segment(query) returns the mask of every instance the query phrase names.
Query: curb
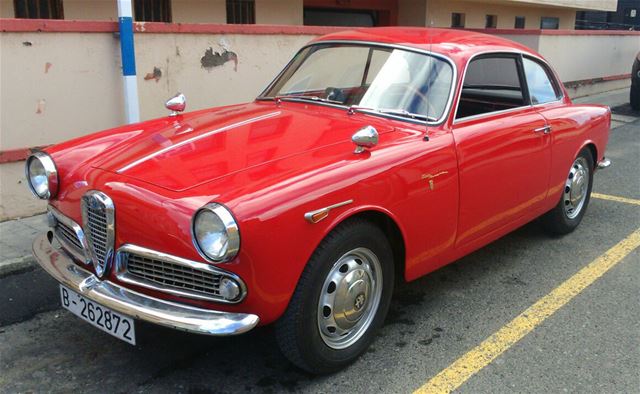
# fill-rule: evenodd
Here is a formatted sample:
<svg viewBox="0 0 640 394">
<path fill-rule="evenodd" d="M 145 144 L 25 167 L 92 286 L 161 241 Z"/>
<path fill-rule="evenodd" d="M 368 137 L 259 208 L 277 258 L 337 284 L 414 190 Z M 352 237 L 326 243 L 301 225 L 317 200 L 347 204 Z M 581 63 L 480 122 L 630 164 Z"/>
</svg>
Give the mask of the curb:
<svg viewBox="0 0 640 394">
<path fill-rule="evenodd" d="M 30 256 L 25 256 L 11 259 L 0 262 L 0 279 L 10 275 L 20 273 L 31 270 L 37 266 L 34 256 L 28 255 Z"/>
</svg>

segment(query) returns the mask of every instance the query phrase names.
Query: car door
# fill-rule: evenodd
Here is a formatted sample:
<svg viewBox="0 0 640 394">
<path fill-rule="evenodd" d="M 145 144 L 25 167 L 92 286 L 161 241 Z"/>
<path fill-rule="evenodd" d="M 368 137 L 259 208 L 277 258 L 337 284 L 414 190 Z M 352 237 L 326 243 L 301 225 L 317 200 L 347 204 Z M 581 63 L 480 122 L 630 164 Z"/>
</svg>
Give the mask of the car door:
<svg viewBox="0 0 640 394">
<path fill-rule="evenodd" d="M 453 131 L 458 156 L 460 188 L 459 221 L 456 245 L 485 237 L 489 237 L 512 226 L 525 216 L 533 217 L 538 214 L 546 195 L 550 168 L 550 142 L 544 117 L 531 106 L 522 67 L 522 57 L 518 54 L 495 54 L 478 55 L 468 63 L 453 125 Z"/>
<path fill-rule="evenodd" d="M 558 196 L 565 185 L 567 173 L 575 158 L 575 148 L 574 140 L 578 127 L 573 117 L 578 116 L 581 109 L 567 106 L 564 99 L 564 94 L 558 81 L 547 64 L 539 59 L 523 55 L 523 69 L 526 77 L 530 99 L 533 108 L 544 117 L 547 123 L 550 140 L 551 163 L 550 168 L 549 195 L 553 203 L 557 203 Z"/>
</svg>

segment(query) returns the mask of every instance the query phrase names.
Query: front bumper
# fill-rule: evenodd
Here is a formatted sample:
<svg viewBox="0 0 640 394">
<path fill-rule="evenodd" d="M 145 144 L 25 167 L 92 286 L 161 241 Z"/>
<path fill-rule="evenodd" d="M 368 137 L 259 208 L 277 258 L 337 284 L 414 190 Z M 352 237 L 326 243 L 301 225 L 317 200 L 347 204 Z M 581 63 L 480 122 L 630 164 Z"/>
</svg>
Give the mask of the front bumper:
<svg viewBox="0 0 640 394">
<path fill-rule="evenodd" d="M 139 293 L 118 285 L 109 281 L 100 281 L 96 276 L 80 267 L 62 250 L 55 248 L 52 244 L 53 235 L 50 231 L 37 237 L 33 244 L 33 253 L 36 259 L 43 268 L 60 283 L 90 299 L 111 309 L 137 319 L 189 332 L 219 336 L 226 336 L 244 333 L 255 327 L 259 321 L 258 316 L 251 314 L 222 312 L 198 308 L 162 300 Z"/>
</svg>

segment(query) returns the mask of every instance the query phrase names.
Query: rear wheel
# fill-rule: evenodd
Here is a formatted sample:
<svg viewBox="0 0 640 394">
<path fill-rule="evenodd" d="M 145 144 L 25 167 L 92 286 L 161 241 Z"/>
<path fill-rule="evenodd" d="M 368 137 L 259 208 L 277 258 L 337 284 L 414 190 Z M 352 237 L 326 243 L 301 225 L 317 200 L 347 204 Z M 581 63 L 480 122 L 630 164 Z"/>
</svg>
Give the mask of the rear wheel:
<svg viewBox="0 0 640 394">
<path fill-rule="evenodd" d="M 635 110 L 640 111 L 640 83 L 631 86 L 630 93 L 630 102 L 631 108 Z"/>
<path fill-rule="evenodd" d="M 562 235 L 572 232 L 580 223 L 586 211 L 590 198 L 593 181 L 594 160 L 589 149 L 585 148 L 579 154 L 573 163 L 569 171 L 560 200 L 556 207 L 542 217 L 542 222 L 546 230 L 551 233 L 557 235 Z"/>
<path fill-rule="evenodd" d="M 334 372 L 343 368 L 357 359 L 369 346 L 377 329 L 382 325 L 390 304 L 394 280 L 393 257 L 389 243 L 382 231 L 371 223 L 361 220 L 353 220 L 340 225 L 321 243 L 309 261 L 300 279 L 286 312 L 276 324 L 276 337 L 283 354 L 294 364 L 307 371 L 320 374 Z"/>
</svg>

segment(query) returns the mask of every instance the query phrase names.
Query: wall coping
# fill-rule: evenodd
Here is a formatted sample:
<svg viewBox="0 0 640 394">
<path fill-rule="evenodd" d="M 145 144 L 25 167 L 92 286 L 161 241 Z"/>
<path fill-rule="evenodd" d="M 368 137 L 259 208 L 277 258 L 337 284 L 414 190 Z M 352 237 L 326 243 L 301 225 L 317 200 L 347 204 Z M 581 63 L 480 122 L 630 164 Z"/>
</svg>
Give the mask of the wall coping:
<svg viewBox="0 0 640 394">
<path fill-rule="evenodd" d="M 251 25 L 217 24 L 175 23 L 147 22 L 134 22 L 134 30 L 138 33 L 173 33 L 196 34 L 237 34 L 260 35 L 321 35 L 351 29 L 348 27 L 287 25 Z M 15 19 L 1 18 L 0 23 L 0 31 L 5 32 L 74 32 L 95 33 L 118 32 L 118 23 L 114 21 L 68 20 L 32 19 Z M 614 30 L 573 30 L 563 29 L 559 30 L 535 29 L 464 29 L 471 31 L 492 34 L 555 36 L 640 36 L 640 31 Z"/>
</svg>

